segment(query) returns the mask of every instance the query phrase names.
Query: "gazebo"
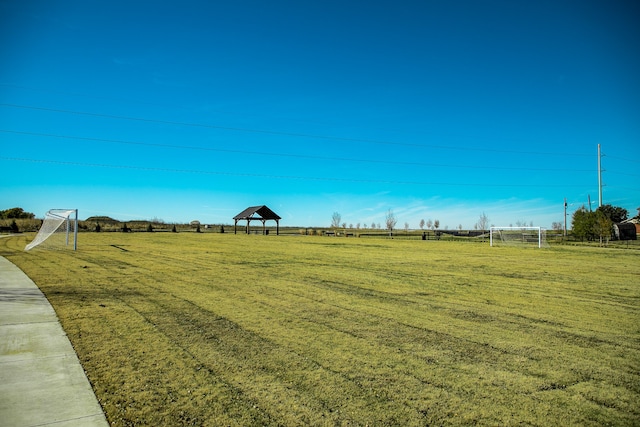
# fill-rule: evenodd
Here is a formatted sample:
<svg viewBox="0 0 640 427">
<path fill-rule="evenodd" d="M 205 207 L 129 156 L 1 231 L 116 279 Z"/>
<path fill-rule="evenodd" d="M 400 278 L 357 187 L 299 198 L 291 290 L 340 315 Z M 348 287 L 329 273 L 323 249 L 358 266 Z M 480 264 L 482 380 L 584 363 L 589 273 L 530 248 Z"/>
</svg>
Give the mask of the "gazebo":
<svg viewBox="0 0 640 427">
<path fill-rule="evenodd" d="M 276 234 L 279 235 L 279 220 L 282 218 L 266 206 L 259 206 L 249 207 L 234 217 L 234 234 L 237 234 L 237 224 L 239 220 L 247 220 L 246 231 L 248 235 L 250 226 L 250 222 L 254 220 L 258 220 L 262 222 L 263 226 L 263 234 L 266 234 L 265 222 L 268 220 L 275 220 L 276 224 Z"/>
</svg>

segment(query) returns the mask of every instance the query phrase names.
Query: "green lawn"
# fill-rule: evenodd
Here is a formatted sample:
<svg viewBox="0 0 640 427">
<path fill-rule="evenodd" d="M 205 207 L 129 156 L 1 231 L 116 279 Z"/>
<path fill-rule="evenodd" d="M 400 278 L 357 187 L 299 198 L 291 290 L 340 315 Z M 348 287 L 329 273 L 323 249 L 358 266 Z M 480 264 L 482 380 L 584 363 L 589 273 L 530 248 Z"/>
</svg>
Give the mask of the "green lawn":
<svg viewBox="0 0 640 427">
<path fill-rule="evenodd" d="M 205 425 L 526 425 L 640 425 L 640 252 L 636 250 L 554 246 L 549 249 L 490 248 L 488 244 L 437 241 L 180 233 L 80 233 L 78 251 L 22 251 L 28 237 L 0 238 L 0 254 L 20 266 L 39 286 L 51 302 L 75 348 L 112 425 Z"/>
</svg>

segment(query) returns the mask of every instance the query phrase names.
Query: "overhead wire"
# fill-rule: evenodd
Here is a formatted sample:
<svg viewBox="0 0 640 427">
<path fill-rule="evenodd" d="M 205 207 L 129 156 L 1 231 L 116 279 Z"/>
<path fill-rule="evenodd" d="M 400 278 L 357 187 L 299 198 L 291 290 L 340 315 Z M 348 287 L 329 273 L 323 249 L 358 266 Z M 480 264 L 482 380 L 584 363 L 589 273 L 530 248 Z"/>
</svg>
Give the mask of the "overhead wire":
<svg viewBox="0 0 640 427">
<path fill-rule="evenodd" d="M 560 156 L 558 155 L 592 157 L 595 155 L 580 153 L 537 152 L 533 151 L 505 150 L 490 148 L 485 148 L 458 146 L 450 146 L 431 144 L 423 144 L 380 140 L 361 138 L 354 138 L 326 135 L 322 135 L 299 133 L 240 127 L 223 126 L 204 123 L 185 122 L 157 119 L 100 113 L 53 108 L 7 103 L 0 103 L 0 106 L 13 108 L 69 114 L 103 118 L 162 124 L 180 126 L 205 128 L 282 136 L 328 140 L 386 145 L 439 149 L 468 152 L 467 151 L 529 155 Z"/>
<path fill-rule="evenodd" d="M 584 187 L 584 185 L 574 184 L 562 184 L 552 185 L 546 184 L 542 185 L 538 184 L 506 184 L 463 183 L 441 182 L 407 181 L 398 180 L 346 178 L 281 175 L 249 173 L 235 172 L 211 171 L 188 169 L 180 169 L 124 165 L 120 165 L 66 161 L 0 156 L 0 160 L 64 165 L 71 166 L 94 167 L 137 170 L 162 172 L 215 175 L 277 179 L 322 181 L 332 181 L 339 182 L 388 184 L 433 186 L 431 185 L 446 186 L 471 187 L 508 187 L 519 188 L 523 187 L 536 188 L 565 188 L 569 187 L 578 188 Z"/>
<path fill-rule="evenodd" d="M 516 167 L 475 165 L 447 164 L 420 162 L 414 162 L 387 160 L 382 160 L 328 156 L 271 152 L 266 152 L 196 146 L 156 143 L 89 137 L 21 131 L 6 129 L 0 129 L 0 132 L 5 133 L 42 137 L 67 139 L 85 141 L 110 143 L 161 148 L 207 151 L 214 152 L 249 155 L 269 156 L 278 157 L 332 161 L 354 162 L 380 164 L 412 166 L 453 168 L 468 169 L 509 170 L 517 170 L 553 172 L 591 172 L 591 169 L 543 168 L 524 167 L 520 166 Z"/>
<path fill-rule="evenodd" d="M 624 161 L 636 163 L 640 163 L 640 160 L 639 160 L 632 158 L 623 158 L 623 157 L 607 155 L 603 154 L 602 157 L 607 158 L 609 158 Z"/>
<path fill-rule="evenodd" d="M 185 122 L 99 113 L 7 103 L 0 103 L 0 106 L 14 108 L 114 119 L 173 125 L 265 134 L 305 138 L 311 138 L 340 141 L 413 147 L 498 153 L 505 153 L 525 155 L 558 155 L 592 157 L 596 155 L 578 153 L 556 153 L 510 150 L 502 150 L 490 148 L 465 147 L 410 143 L 359 138 L 349 138 L 336 136 L 307 134 L 239 127 L 222 126 L 203 123 Z M 89 137 L 20 131 L 0 128 L 0 132 L 44 137 L 72 139 L 78 140 L 178 149 L 197 150 L 238 154 L 310 159 L 378 164 L 471 169 L 507 170 L 551 172 L 591 172 L 591 169 L 543 168 L 475 165 L 448 164 L 355 158 L 287 153 L 253 151 L 172 144 L 153 143 Z M 92 165 L 76 162 L 59 162 L 52 160 L 19 159 L 25 161 L 59 163 L 81 165 Z M 410 181 L 364 180 L 360 181 L 356 180 L 344 179 L 351 182 L 374 182 L 415 183 Z M 175 169 L 139 167 L 142 170 L 183 171 Z M 136 169 L 137 167 L 112 165 L 96 165 L 94 166 Z M 503 184 L 484 184 L 481 186 L 495 186 L 499 187 L 522 186 L 515 184 L 511 185 Z M 609 173 L 631 176 L 639 175 L 610 171 Z M 192 173 L 210 173 L 205 171 L 195 171 L 183 170 Z M 613 156 L 607 156 L 614 159 L 634 161 Z M 441 185 L 466 185 L 462 184 L 439 183 Z M 284 177 L 293 179 L 307 179 L 303 177 Z M 16 160 L 16 158 L 3 157 L 7 160 Z M 266 177 L 283 177 L 279 176 L 260 175 Z M 339 180 L 336 178 L 328 178 L 327 180 Z M 324 178 L 308 178 L 316 180 Z M 253 174 L 243 174 L 249 177 Z M 237 176 L 244 175 L 238 172 Z"/>
</svg>

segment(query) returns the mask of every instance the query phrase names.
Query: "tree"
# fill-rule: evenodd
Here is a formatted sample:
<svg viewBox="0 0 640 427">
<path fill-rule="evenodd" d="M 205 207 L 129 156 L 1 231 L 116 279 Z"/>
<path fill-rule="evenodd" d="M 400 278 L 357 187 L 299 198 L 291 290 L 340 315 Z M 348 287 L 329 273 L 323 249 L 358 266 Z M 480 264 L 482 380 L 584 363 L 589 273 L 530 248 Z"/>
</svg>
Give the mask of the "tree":
<svg viewBox="0 0 640 427">
<path fill-rule="evenodd" d="M 397 220 L 394 214 L 390 208 L 387 213 L 385 218 L 385 222 L 387 230 L 389 230 L 390 234 L 391 234 L 397 223 Z"/>
<path fill-rule="evenodd" d="M 596 212 L 601 212 L 613 223 L 619 223 L 626 220 L 628 216 L 628 212 L 626 209 L 619 207 L 615 207 L 609 204 L 600 206 L 596 210 Z"/>
<path fill-rule="evenodd" d="M 611 236 L 613 223 L 606 215 L 603 211 L 597 210 L 593 214 L 593 230 L 595 235 L 599 237 L 599 241 L 601 246 L 607 244 Z"/>
<path fill-rule="evenodd" d="M 563 226 L 562 222 L 553 222 L 552 225 L 552 229 L 557 231 L 561 231 L 563 230 Z"/>
<path fill-rule="evenodd" d="M 483 213 L 480 215 L 477 225 L 478 223 L 478 228 L 483 231 L 487 229 L 489 224 L 489 219 L 485 212 L 481 212 Z"/>
<path fill-rule="evenodd" d="M 334 212 L 332 216 L 332 220 L 331 225 L 332 228 L 340 228 L 341 216 L 338 212 Z"/>
<path fill-rule="evenodd" d="M 601 245 L 606 244 L 612 234 L 612 228 L 614 223 L 623 221 L 627 218 L 628 214 L 626 209 L 609 205 L 604 205 L 592 212 L 587 210 L 584 205 L 575 211 L 572 217 L 572 228 L 573 234 L 576 238 L 591 240 L 598 238 Z"/>
<path fill-rule="evenodd" d="M 423 219 L 421 219 L 419 225 L 420 229 L 423 230 L 425 225 L 425 220 Z"/>
<path fill-rule="evenodd" d="M 406 222 L 404 224 L 405 233 L 408 233 L 409 228 L 409 224 L 410 223 Z"/>
<path fill-rule="evenodd" d="M 572 217 L 571 229 L 572 227 L 573 234 L 576 238 L 580 238 L 583 242 L 584 239 L 591 240 L 593 237 L 593 230 L 594 220 L 593 212 L 589 212 L 584 205 L 576 210 Z"/>
<path fill-rule="evenodd" d="M 22 208 L 16 207 L 9 209 L 0 211 L 0 219 L 35 219 L 35 214 L 29 212 L 25 212 Z"/>
<path fill-rule="evenodd" d="M 433 223 L 431 219 L 428 219 L 426 223 L 427 230 L 428 229 L 432 229 L 432 227 Z"/>
<path fill-rule="evenodd" d="M 438 241 L 439 239 L 440 241 L 440 237 L 441 233 L 438 230 L 440 226 L 440 221 L 437 219 L 435 219 L 433 225 L 435 232 L 434 233 Z"/>
</svg>

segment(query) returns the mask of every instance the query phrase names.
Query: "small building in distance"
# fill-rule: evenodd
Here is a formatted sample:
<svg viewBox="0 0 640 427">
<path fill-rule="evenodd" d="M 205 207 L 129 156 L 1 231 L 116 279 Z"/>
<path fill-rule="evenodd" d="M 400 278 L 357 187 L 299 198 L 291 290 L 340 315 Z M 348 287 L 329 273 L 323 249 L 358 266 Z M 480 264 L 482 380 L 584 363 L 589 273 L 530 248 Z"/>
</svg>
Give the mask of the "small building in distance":
<svg viewBox="0 0 640 427">
<path fill-rule="evenodd" d="M 237 234 L 237 225 L 238 221 L 245 220 L 247 221 L 246 228 L 246 233 L 248 234 L 250 230 L 250 222 L 256 220 L 261 221 L 263 226 L 263 234 L 266 234 L 266 227 L 265 222 L 268 220 L 274 220 L 276 223 L 276 234 L 279 235 L 279 220 L 282 218 L 279 216 L 265 205 L 259 206 L 249 207 L 237 215 L 233 217 L 234 221 L 234 234 Z"/>
<path fill-rule="evenodd" d="M 621 222 L 620 224 L 614 224 L 614 236 L 619 240 L 637 240 L 637 235 L 640 234 L 640 207 L 637 207 L 638 213 L 639 214 L 634 217 Z M 631 228 L 632 224 L 635 228 L 635 235 Z M 621 236 L 630 236 L 633 235 L 633 237 L 628 237 L 626 238 Z M 617 226 L 622 225 L 622 229 Z"/>
<path fill-rule="evenodd" d="M 637 224 L 629 222 L 625 222 L 621 223 L 616 223 L 613 225 L 615 240 L 637 240 L 637 229 L 636 231 Z"/>
</svg>

